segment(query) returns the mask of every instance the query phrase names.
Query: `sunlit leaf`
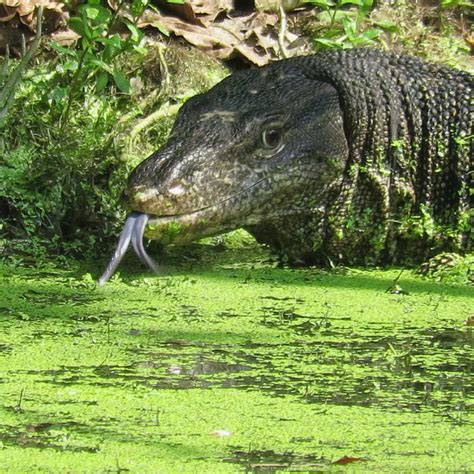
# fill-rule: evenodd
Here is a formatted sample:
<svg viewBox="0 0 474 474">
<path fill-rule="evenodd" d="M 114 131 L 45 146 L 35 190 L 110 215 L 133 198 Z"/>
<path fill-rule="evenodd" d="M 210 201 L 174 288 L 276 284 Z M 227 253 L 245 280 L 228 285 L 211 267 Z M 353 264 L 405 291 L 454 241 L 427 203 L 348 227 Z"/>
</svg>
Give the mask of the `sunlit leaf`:
<svg viewBox="0 0 474 474">
<path fill-rule="evenodd" d="M 309 2 L 309 3 L 313 4 L 319 7 L 324 9 L 328 9 L 333 7 L 335 6 L 335 2 L 331 0 L 313 0 Z"/>
<path fill-rule="evenodd" d="M 80 7 L 81 12 L 84 12 L 86 17 L 90 20 L 94 20 L 95 24 L 103 24 L 105 27 L 105 23 L 109 20 L 111 14 L 109 10 L 99 5 L 92 6 L 88 4 Z"/>
<path fill-rule="evenodd" d="M 76 17 L 71 17 L 69 20 L 69 27 L 75 32 L 81 36 L 87 36 L 86 33 L 86 26 L 82 20 L 80 18 Z"/>
<path fill-rule="evenodd" d="M 96 92 L 100 92 L 104 90 L 107 85 L 109 78 L 109 74 L 105 71 L 100 73 L 97 77 L 96 82 Z"/>
<path fill-rule="evenodd" d="M 360 36 L 363 38 L 367 40 L 372 40 L 376 38 L 381 34 L 380 30 L 374 29 L 371 29 L 364 31 Z"/>
<path fill-rule="evenodd" d="M 130 83 L 127 77 L 120 71 L 114 71 L 113 75 L 114 81 L 120 91 L 126 94 L 130 94 Z"/>
<path fill-rule="evenodd" d="M 318 44 L 320 44 L 326 47 L 335 48 L 342 48 L 342 43 L 339 41 L 329 39 L 325 38 L 319 38 L 314 41 Z"/>
<path fill-rule="evenodd" d="M 85 10 L 86 14 L 89 19 L 95 19 L 97 18 L 99 14 L 99 10 L 96 8 L 90 6 L 86 6 L 84 10 Z"/>
<path fill-rule="evenodd" d="M 340 0 L 339 3 L 340 7 L 341 6 L 348 4 L 351 4 L 363 7 L 363 4 L 362 0 Z"/>
<path fill-rule="evenodd" d="M 49 44 L 54 50 L 61 54 L 63 54 L 67 56 L 75 57 L 77 52 L 73 49 L 65 47 L 61 45 L 54 41 L 51 41 Z"/>
<path fill-rule="evenodd" d="M 110 74 L 114 74 L 114 72 L 111 66 L 105 62 L 93 56 L 89 56 L 87 62 L 88 64 L 97 66 L 98 69 L 108 72 Z"/>
<path fill-rule="evenodd" d="M 133 0 L 131 7 L 130 6 L 132 15 L 136 18 L 140 17 L 143 13 L 144 9 L 148 6 L 149 2 L 149 0 Z"/>
<path fill-rule="evenodd" d="M 131 37 L 130 39 L 135 43 L 139 43 L 143 37 L 143 34 L 141 30 L 134 24 L 130 22 L 126 22 L 127 27 L 131 33 Z"/>
<path fill-rule="evenodd" d="M 391 32 L 398 33 L 400 30 L 398 26 L 393 22 L 389 20 L 381 20 L 377 21 L 373 21 L 372 24 L 386 31 Z"/>
</svg>

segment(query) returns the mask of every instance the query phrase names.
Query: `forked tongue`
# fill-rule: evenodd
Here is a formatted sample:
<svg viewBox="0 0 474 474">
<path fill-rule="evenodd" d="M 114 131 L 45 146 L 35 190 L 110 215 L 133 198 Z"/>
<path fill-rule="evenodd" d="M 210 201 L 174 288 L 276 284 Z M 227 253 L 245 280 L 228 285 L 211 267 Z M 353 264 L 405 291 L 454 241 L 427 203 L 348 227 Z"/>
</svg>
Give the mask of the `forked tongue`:
<svg viewBox="0 0 474 474">
<path fill-rule="evenodd" d="M 103 286 L 112 276 L 125 255 L 131 242 L 136 253 L 142 262 L 157 273 L 158 269 L 156 262 L 147 254 L 143 245 L 143 236 L 145 228 L 149 218 L 148 214 L 132 212 L 127 219 L 120 235 L 118 243 L 114 253 L 105 271 L 98 281 L 98 286 Z"/>
</svg>

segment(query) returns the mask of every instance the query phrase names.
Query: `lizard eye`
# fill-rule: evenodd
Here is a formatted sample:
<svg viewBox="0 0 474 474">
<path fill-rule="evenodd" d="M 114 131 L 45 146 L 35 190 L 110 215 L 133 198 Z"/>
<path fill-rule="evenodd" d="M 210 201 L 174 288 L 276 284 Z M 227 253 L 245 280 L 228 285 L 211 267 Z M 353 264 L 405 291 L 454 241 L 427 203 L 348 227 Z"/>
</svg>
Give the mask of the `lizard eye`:
<svg viewBox="0 0 474 474">
<path fill-rule="evenodd" d="M 261 135 L 261 139 L 263 147 L 269 150 L 272 150 L 276 148 L 280 145 L 282 137 L 282 131 L 278 128 L 273 127 L 263 130 Z"/>
</svg>

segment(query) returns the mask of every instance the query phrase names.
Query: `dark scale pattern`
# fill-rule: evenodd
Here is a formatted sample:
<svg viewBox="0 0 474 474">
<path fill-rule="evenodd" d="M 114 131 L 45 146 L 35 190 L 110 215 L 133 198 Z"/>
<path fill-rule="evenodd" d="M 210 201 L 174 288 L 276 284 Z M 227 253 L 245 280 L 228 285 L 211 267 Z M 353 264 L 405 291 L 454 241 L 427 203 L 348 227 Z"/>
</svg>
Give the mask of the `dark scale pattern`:
<svg viewBox="0 0 474 474">
<path fill-rule="evenodd" d="M 128 190 L 132 209 L 178 221 L 186 227 L 186 236 L 180 242 L 240 227 L 249 229 L 259 241 L 267 243 L 293 263 L 345 262 L 350 263 L 411 262 L 423 260 L 441 251 L 467 251 L 472 249 L 472 229 L 473 115 L 472 104 L 473 80 L 471 75 L 414 58 L 367 49 L 325 52 L 278 62 L 265 67 L 235 73 L 205 94 L 192 98 L 181 108 L 168 144 L 138 167 L 131 176 Z M 267 129 L 277 129 L 281 143 L 273 149 L 264 146 L 262 137 Z"/>
<path fill-rule="evenodd" d="M 424 62 L 419 59 L 371 50 L 356 50 L 321 54 L 313 57 L 297 59 L 308 75 L 316 79 L 326 80 L 333 84 L 340 94 L 350 154 L 340 193 L 328 210 L 330 221 L 325 242 L 325 252 L 333 257 L 339 254 L 343 260 L 382 260 L 399 261 L 423 258 L 443 249 L 467 250 L 472 248 L 472 235 L 469 229 L 462 230 L 462 221 L 472 210 L 472 197 L 468 194 L 472 185 L 472 144 L 473 122 L 472 102 L 473 80 L 469 74 Z M 414 255 L 407 254 L 410 247 L 414 248 Z"/>
</svg>

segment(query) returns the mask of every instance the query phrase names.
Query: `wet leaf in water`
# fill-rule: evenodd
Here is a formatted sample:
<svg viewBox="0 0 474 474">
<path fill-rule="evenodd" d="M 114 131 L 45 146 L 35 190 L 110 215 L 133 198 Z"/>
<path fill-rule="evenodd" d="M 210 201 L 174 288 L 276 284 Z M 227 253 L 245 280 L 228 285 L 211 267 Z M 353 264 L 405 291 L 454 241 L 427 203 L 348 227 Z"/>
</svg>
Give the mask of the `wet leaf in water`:
<svg viewBox="0 0 474 474">
<path fill-rule="evenodd" d="M 343 457 L 334 462 L 333 464 L 341 465 L 345 465 L 356 462 L 366 462 L 369 460 L 368 459 L 360 457 L 355 457 L 343 456 Z"/>
</svg>

